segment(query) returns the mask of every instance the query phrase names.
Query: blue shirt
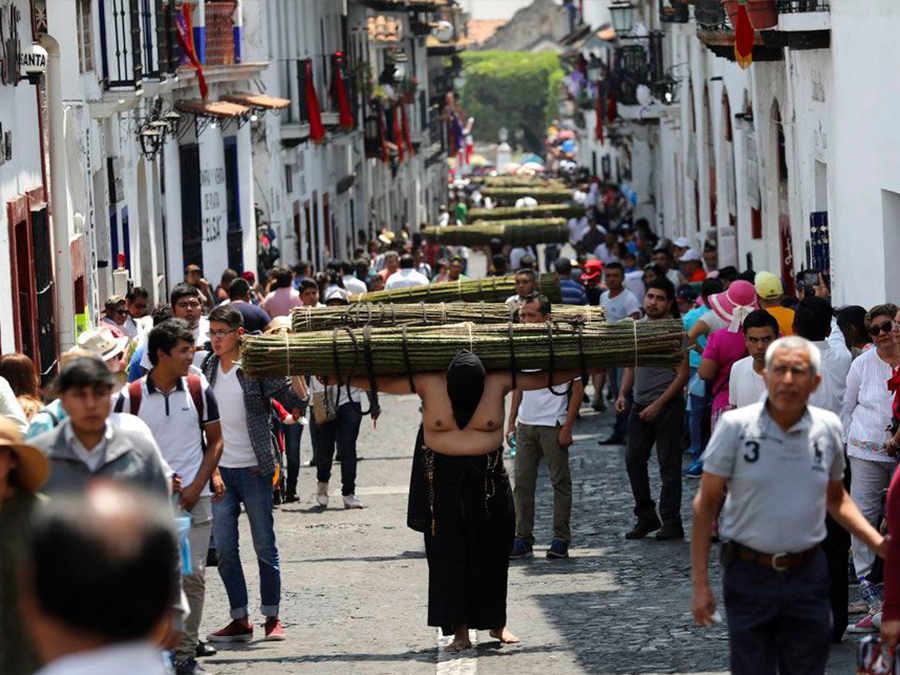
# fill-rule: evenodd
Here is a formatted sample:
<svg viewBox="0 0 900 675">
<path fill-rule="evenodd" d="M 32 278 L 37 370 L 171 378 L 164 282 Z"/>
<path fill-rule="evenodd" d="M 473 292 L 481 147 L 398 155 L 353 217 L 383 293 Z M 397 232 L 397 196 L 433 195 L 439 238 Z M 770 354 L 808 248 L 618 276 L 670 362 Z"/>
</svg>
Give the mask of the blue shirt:
<svg viewBox="0 0 900 675">
<path fill-rule="evenodd" d="M 705 305 L 701 305 L 692 309 L 686 314 L 682 318 L 685 331 L 688 333 L 696 322 L 708 309 Z M 702 354 L 692 349 L 689 354 L 689 362 L 690 368 L 694 369 L 698 368 L 702 359 Z M 698 343 L 701 347 L 705 347 L 707 340 L 707 336 L 700 336 Z"/>
<path fill-rule="evenodd" d="M 560 282 L 562 293 L 562 300 L 563 304 L 572 305 L 588 305 L 587 296 L 583 286 L 569 278 L 561 278 Z"/>
<path fill-rule="evenodd" d="M 128 383 L 133 382 L 143 377 L 146 373 L 145 369 L 140 365 L 146 351 L 147 342 L 145 341 L 136 348 L 129 363 L 128 370 Z"/>
</svg>

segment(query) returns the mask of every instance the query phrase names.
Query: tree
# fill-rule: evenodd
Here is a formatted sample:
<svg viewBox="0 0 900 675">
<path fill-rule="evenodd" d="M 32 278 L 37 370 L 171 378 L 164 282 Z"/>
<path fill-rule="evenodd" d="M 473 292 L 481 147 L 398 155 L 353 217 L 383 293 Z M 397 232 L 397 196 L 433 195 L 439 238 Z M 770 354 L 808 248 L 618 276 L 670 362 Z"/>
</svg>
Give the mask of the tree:
<svg viewBox="0 0 900 675">
<path fill-rule="evenodd" d="M 508 51 L 483 51 L 462 54 L 466 83 L 462 93 L 462 103 L 465 114 L 476 119 L 474 134 L 475 140 L 483 142 L 497 142 L 500 127 L 523 130 L 528 150 L 539 151 L 549 123 L 556 115 L 563 74 L 557 53 L 549 51 L 533 53 Z"/>
</svg>

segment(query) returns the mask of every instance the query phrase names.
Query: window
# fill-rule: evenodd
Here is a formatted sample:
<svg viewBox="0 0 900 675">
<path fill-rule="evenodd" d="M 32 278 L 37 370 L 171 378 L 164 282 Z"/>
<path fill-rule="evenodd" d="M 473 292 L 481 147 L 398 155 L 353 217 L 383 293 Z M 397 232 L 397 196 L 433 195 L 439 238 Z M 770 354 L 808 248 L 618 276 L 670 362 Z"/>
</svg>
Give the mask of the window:
<svg viewBox="0 0 900 675">
<path fill-rule="evenodd" d="M 76 0 L 76 10 L 77 32 L 79 55 L 79 68 L 81 73 L 88 72 L 93 70 L 93 47 L 92 14 L 91 10 L 92 0 Z"/>
<path fill-rule="evenodd" d="M 293 192 L 293 171 L 291 165 L 285 165 L 285 174 L 286 192 L 289 194 Z"/>
</svg>

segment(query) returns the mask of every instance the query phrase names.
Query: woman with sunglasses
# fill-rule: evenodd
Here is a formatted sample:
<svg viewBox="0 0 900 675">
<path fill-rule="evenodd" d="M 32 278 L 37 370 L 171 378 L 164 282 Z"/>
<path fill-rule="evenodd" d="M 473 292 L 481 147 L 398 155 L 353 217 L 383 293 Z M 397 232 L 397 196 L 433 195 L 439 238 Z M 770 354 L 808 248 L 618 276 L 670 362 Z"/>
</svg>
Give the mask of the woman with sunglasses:
<svg viewBox="0 0 900 675">
<path fill-rule="evenodd" d="M 852 363 L 847 380 L 847 388 L 841 414 L 846 436 L 847 450 L 851 471 L 851 496 L 866 518 L 875 526 L 881 507 L 882 491 L 889 486 L 892 474 L 897 465 L 898 450 L 891 442 L 891 432 L 893 395 L 888 388 L 888 382 L 900 364 L 900 349 L 893 330 L 898 308 L 893 303 L 874 306 L 865 316 L 865 326 L 876 348 L 867 350 Z M 858 577 L 867 576 L 871 570 L 875 557 L 862 542 L 854 537 L 852 541 L 853 562 Z M 869 607 L 870 615 L 848 628 L 849 632 L 872 632 L 871 614 L 881 608 Z"/>
</svg>

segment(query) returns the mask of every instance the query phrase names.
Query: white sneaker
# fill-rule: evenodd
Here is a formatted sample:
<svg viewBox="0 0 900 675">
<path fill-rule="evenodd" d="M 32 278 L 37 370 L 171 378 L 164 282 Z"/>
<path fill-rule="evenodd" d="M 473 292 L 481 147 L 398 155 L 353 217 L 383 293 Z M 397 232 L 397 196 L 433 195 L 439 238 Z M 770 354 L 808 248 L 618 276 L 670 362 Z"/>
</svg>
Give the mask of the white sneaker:
<svg viewBox="0 0 900 675">
<path fill-rule="evenodd" d="M 328 482 L 317 482 L 317 492 L 316 496 L 317 502 L 322 508 L 327 507 L 328 503 Z"/>
<path fill-rule="evenodd" d="M 360 509 L 364 508 L 362 504 L 355 495 L 349 495 L 343 497 L 343 501 L 345 509 Z"/>
</svg>

